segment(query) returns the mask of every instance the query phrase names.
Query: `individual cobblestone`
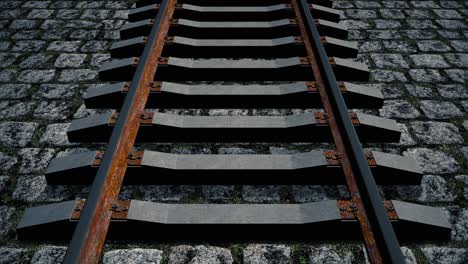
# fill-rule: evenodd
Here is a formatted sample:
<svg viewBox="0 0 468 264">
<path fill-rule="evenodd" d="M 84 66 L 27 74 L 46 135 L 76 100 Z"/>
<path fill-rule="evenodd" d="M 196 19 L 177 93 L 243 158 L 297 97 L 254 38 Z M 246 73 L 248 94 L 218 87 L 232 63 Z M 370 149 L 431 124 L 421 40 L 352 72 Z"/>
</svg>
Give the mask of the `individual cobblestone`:
<svg viewBox="0 0 468 264">
<path fill-rule="evenodd" d="M 351 264 L 357 261 L 355 254 L 355 252 L 360 250 L 355 248 L 353 251 L 349 250 L 344 250 L 335 246 L 329 245 L 331 246 L 326 245 L 322 246 L 314 246 L 310 248 L 309 259 L 309 263 L 314 264 Z"/>
<path fill-rule="evenodd" d="M 456 126 L 450 123 L 438 122 L 413 122 L 412 127 L 416 137 L 424 143 L 427 144 L 458 144 L 463 143 L 463 139 L 459 130 Z"/>
<path fill-rule="evenodd" d="M 0 122 L 0 143 L 11 146 L 25 147 L 31 140 L 34 132 L 38 126 L 38 123 L 26 122 Z"/>
<path fill-rule="evenodd" d="M 77 87 L 77 85 L 69 84 L 41 84 L 38 90 L 34 95 L 35 98 L 56 99 L 70 99 L 75 93 L 75 91 Z"/>
<path fill-rule="evenodd" d="M 25 257 L 27 250 L 19 248 L 1 247 L 0 248 L 0 264 L 20 264 L 22 260 L 29 260 L 29 259 Z"/>
<path fill-rule="evenodd" d="M 463 115 L 463 114 L 453 103 L 446 101 L 425 100 L 420 102 L 421 106 L 421 109 L 426 116 L 431 119 L 447 119 L 455 117 L 459 117 Z"/>
<path fill-rule="evenodd" d="M 447 263 L 456 264 L 462 264 L 468 262 L 468 249 L 456 248 L 434 247 L 426 247 L 421 249 L 425 255 L 430 262 L 434 264 L 443 264 Z"/>
<path fill-rule="evenodd" d="M 82 67 L 84 62 L 86 58 L 86 54 L 61 54 L 57 59 L 55 62 L 55 67 L 60 68 L 77 68 Z"/>
<path fill-rule="evenodd" d="M 14 200 L 25 202 L 35 203 L 42 202 L 60 202 L 71 198 L 71 194 L 66 187 L 57 185 L 56 186 L 48 185 L 46 181 L 45 176 L 41 175 L 23 175 L 18 178 L 16 186 L 12 196 Z"/>
<path fill-rule="evenodd" d="M 0 206 L 0 240 L 8 231 L 12 224 L 10 221 L 11 217 L 12 217 L 14 212 L 15 212 L 15 208 L 6 206 Z"/>
<path fill-rule="evenodd" d="M 243 252 L 243 263 L 246 264 L 291 264 L 291 248 L 285 245 L 256 244 L 248 246 Z"/>
<path fill-rule="evenodd" d="M 19 172 L 23 174 L 38 173 L 42 172 L 46 167 L 53 156 L 55 151 L 52 149 L 27 148 L 26 148 L 22 148 L 19 152 L 21 159 L 21 166 Z"/>
<path fill-rule="evenodd" d="M 21 72 L 17 79 L 18 81 L 26 83 L 43 83 L 50 82 L 55 76 L 55 70 L 26 70 L 22 72 Z"/>
<path fill-rule="evenodd" d="M 72 107 L 69 102 L 65 101 L 42 101 L 38 106 L 34 112 L 33 115 L 37 118 L 49 120 L 63 120 L 67 118 L 71 113 L 71 107 Z"/>
<path fill-rule="evenodd" d="M 200 263 L 213 264 L 229 264 L 233 263 L 233 258 L 230 251 L 227 249 L 218 247 L 196 246 L 176 246 L 171 248 L 168 264 L 196 264 Z"/>
<path fill-rule="evenodd" d="M 65 257 L 66 247 L 50 246 L 44 246 L 41 248 L 33 255 L 31 263 L 38 264 L 52 264 L 61 263 Z"/>
<path fill-rule="evenodd" d="M 48 145 L 59 146 L 67 146 L 72 144 L 69 141 L 66 133 L 70 125 L 69 123 L 60 123 L 58 124 L 52 124 L 48 125 L 45 132 L 42 136 L 39 141 L 39 143 Z"/>
<path fill-rule="evenodd" d="M 113 250 L 105 253 L 103 259 L 103 264 L 157 264 L 161 263 L 162 257 L 162 251 L 155 249 L 145 249 L 138 248 L 134 249 L 127 249 Z"/>
<path fill-rule="evenodd" d="M 411 157 L 417 160 L 421 166 L 424 173 L 444 174 L 449 173 L 456 173 L 459 168 L 458 162 L 452 157 L 441 151 L 424 148 L 412 148 L 404 152 L 403 155 Z"/>
<path fill-rule="evenodd" d="M 384 117 L 390 118 L 413 119 L 420 116 L 420 112 L 412 105 L 408 102 L 404 100 L 388 100 L 384 102 L 384 106 L 383 107 L 380 111 L 380 115 Z"/>
</svg>

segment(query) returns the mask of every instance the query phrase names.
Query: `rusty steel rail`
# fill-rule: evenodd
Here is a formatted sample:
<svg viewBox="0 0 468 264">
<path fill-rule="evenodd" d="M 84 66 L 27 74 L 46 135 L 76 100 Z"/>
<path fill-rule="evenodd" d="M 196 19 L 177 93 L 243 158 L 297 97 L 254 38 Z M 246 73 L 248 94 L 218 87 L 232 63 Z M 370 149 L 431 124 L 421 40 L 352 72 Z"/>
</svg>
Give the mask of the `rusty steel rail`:
<svg viewBox="0 0 468 264">
<path fill-rule="evenodd" d="M 310 58 L 315 58 L 315 62 L 311 63 L 314 74 L 318 82 L 324 108 L 329 116 L 329 123 L 338 152 L 342 154 L 341 161 L 349 192 L 356 207 L 356 213 L 361 229 L 370 261 L 374 264 L 383 263 L 401 264 L 405 262 L 398 241 L 388 218 L 374 179 L 354 127 L 344 100 L 342 96 L 327 55 L 322 45 L 320 36 L 306 0 L 292 0 L 296 10 L 301 29 L 305 38 L 310 38 L 305 41 Z"/>
<path fill-rule="evenodd" d="M 83 209 L 82 216 L 78 223 L 65 257 L 64 263 L 98 263 L 112 216 L 111 207 L 116 203 L 127 167 L 127 153 L 132 151 L 138 130 L 140 114 L 144 111 L 150 90 L 149 88 L 158 68 L 158 59 L 162 53 L 163 43 L 170 25 L 170 20 L 175 8 L 175 0 L 162 0 L 151 32 L 125 99 L 116 125 L 111 136 L 106 153 L 103 158 L 102 163 L 98 171 Z"/>
</svg>

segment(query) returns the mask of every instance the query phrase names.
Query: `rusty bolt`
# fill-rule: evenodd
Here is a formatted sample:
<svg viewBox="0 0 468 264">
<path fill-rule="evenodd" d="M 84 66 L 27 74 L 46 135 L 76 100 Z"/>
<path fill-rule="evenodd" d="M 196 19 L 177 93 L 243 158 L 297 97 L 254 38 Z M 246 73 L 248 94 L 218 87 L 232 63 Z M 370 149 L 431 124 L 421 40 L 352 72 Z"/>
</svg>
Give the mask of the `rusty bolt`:
<svg viewBox="0 0 468 264">
<path fill-rule="evenodd" d="M 353 210 L 356 210 L 357 207 L 356 206 L 354 203 L 352 203 L 348 206 Z"/>
<path fill-rule="evenodd" d="M 122 210 L 123 211 L 125 212 L 129 210 L 128 209 L 127 207 L 123 207 Z"/>
<path fill-rule="evenodd" d="M 345 206 L 341 206 L 340 209 L 342 211 L 347 211 L 347 207 Z"/>
<path fill-rule="evenodd" d="M 82 210 L 80 209 L 82 208 L 76 207 L 75 206 L 74 211 L 78 212 Z"/>
<path fill-rule="evenodd" d="M 112 209 L 117 209 L 119 206 L 117 204 L 113 204 L 112 207 Z"/>
</svg>

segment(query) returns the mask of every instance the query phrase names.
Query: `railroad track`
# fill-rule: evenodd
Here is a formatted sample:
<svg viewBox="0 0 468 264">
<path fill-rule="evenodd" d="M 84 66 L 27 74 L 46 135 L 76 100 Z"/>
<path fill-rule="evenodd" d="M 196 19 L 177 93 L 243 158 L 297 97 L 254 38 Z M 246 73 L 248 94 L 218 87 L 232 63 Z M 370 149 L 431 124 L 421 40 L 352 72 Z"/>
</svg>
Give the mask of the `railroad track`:
<svg viewBox="0 0 468 264">
<path fill-rule="evenodd" d="M 442 209 L 398 201 L 382 200 L 376 185 L 419 184 L 423 174 L 414 160 L 396 155 L 362 149 L 361 142 L 399 142 L 400 130 L 394 121 L 375 116 L 353 112 L 346 108 L 374 109 L 382 106 L 383 96 L 378 90 L 348 82 L 368 80 L 370 74 L 366 66 L 352 61 L 357 55 L 357 44 L 346 41 L 348 31 L 340 22 L 340 13 L 331 8 L 331 0 L 281 0 L 139 0 L 129 15 L 129 22 L 121 30 L 121 40 L 111 47 L 111 56 L 119 60 L 104 65 L 99 73 L 101 80 L 112 82 L 107 86 L 89 89 L 84 99 L 87 107 L 119 110 L 73 121 L 68 132 L 70 142 L 108 142 L 106 150 L 81 153 L 54 159 L 47 168 L 46 177 L 49 184 L 92 185 L 87 199 L 46 205 L 27 209 L 17 228 L 19 239 L 71 239 L 64 263 L 97 263 L 106 239 L 201 240 L 363 239 L 371 263 L 405 263 L 397 239 L 448 239 L 451 228 Z M 122 184 L 305 184 L 328 185 L 346 184 L 350 195 L 350 200 L 333 200 L 302 204 L 167 204 L 133 200 L 119 200 L 118 195 Z M 144 142 L 329 142 L 334 148 L 295 154 L 267 155 L 248 154 L 242 155 L 174 154 L 142 149 L 138 144 Z M 313 112 L 280 116 L 189 116 L 151 111 L 152 108 L 226 108 L 321 109 Z"/>
</svg>

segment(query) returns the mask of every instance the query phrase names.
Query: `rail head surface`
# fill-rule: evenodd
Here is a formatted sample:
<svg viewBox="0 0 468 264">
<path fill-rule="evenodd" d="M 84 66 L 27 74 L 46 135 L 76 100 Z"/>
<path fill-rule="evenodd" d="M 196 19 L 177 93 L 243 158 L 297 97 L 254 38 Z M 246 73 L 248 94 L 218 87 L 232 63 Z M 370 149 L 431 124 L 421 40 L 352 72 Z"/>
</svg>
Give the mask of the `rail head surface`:
<svg viewBox="0 0 468 264">
<path fill-rule="evenodd" d="M 326 85 L 326 92 L 333 111 L 334 118 L 338 127 L 347 155 L 347 159 L 351 166 L 353 177 L 357 184 L 358 194 L 358 199 L 361 201 L 364 208 L 359 208 L 360 212 L 365 212 L 367 223 L 361 223 L 361 228 L 368 228 L 370 227 L 372 238 L 364 236 L 369 257 L 372 263 L 384 263 L 401 264 L 405 262 L 399 243 L 382 204 L 382 198 L 379 193 L 367 161 L 364 157 L 362 146 L 359 140 L 348 113 L 346 105 L 337 83 L 333 70 L 329 62 L 327 54 L 321 42 L 320 35 L 308 6 L 307 0 L 297 0 L 299 4 L 308 36 L 310 37 L 317 56 L 317 61 Z M 369 226 L 363 227 L 363 224 L 368 224 Z M 353 196 L 353 190 L 350 191 Z"/>
<path fill-rule="evenodd" d="M 111 210 L 112 205 L 118 196 L 125 172 L 127 167 L 126 156 L 129 151 L 133 149 L 133 145 L 136 137 L 139 124 L 139 115 L 144 110 L 149 91 L 148 87 L 153 80 L 158 64 L 158 59 L 162 52 L 162 48 L 170 22 L 175 6 L 175 0 L 162 0 L 149 37 L 123 105 L 116 125 L 108 144 L 108 148 L 92 185 L 80 219 L 75 230 L 63 263 L 98 263 L 112 215 Z"/>
</svg>

